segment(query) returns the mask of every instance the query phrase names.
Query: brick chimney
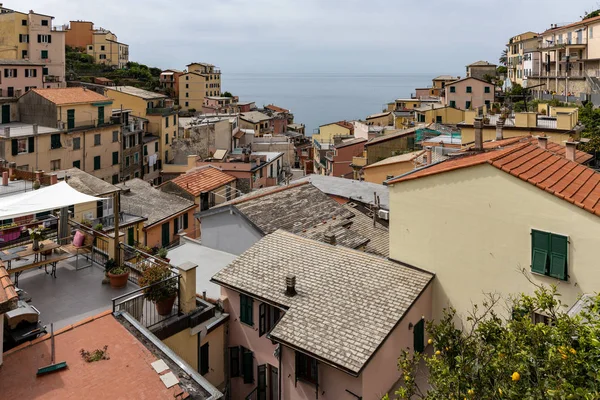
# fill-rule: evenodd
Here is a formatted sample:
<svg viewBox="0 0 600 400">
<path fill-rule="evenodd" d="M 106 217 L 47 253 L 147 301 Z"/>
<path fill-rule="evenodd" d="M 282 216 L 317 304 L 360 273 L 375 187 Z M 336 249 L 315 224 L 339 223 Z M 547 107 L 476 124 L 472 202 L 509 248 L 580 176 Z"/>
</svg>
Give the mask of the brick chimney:
<svg viewBox="0 0 600 400">
<path fill-rule="evenodd" d="M 473 150 L 478 151 L 483 151 L 483 118 L 480 116 L 478 116 L 474 118 L 474 145 Z"/>
<path fill-rule="evenodd" d="M 50 185 L 54 185 L 58 183 L 58 178 L 57 174 L 51 174 L 50 177 Z"/>
<path fill-rule="evenodd" d="M 539 147 L 543 149 L 547 149 L 548 139 L 548 137 L 546 136 L 541 136 L 541 135 L 537 137 L 538 144 L 538 148 Z"/>
<path fill-rule="evenodd" d="M 331 245 L 335 246 L 336 244 L 336 238 L 335 234 L 331 229 L 331 227 L 329 227 L 329 228 L 324 234 L 324 242 Z"/>
<path fill-rule="evenodd" d="M 196 271 L 197 265 L 191 262 L 187 262 L 177 267 L 181 276 L 179 280 L 179 301 L 181 312 L 185 314 L 189 313 L 196 309 Z"/>
<path fill-rule="evenodd" d="M 296 276 L 294 275 L 287 275 L 285 280 L 286 284 L 286 290 L 285 294 L 291 297 L 296 295 L 297 293 L 295 288 L 296 284 Z"/>
<path fill-rule="evenodd" d="M 496 140 L 503 140 L 503 130 L 505 122 L 506 121 L 502 118 L 498 118 L 497 122 L 496 123 Z"/>
<path fill-rule="evenodd" d="M 569 141 L 566 141 L 566 147 L 565 156 L 567 160 L 571 161 L 575 161 L 576 157 L 576 149 L 578 142 L 574 141 L 570 139 Z"/>
</svg>

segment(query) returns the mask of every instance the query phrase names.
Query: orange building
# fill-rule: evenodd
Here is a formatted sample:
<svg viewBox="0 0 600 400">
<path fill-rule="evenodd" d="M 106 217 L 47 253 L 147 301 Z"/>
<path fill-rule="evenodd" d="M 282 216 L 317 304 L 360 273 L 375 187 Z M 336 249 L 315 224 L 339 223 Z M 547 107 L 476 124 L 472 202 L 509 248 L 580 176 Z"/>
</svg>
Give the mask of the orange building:
<svg viewBox="0 0 600 400">
<path fill-rule="evenodd" d="M 88 45 L 93 43 L 93 22 L 87 21 L 70 21 L 70 26 L 68 30 L 66 30 L 65 41 L 65 45 L 76 48 L 87 48 Z"/>
</svg>

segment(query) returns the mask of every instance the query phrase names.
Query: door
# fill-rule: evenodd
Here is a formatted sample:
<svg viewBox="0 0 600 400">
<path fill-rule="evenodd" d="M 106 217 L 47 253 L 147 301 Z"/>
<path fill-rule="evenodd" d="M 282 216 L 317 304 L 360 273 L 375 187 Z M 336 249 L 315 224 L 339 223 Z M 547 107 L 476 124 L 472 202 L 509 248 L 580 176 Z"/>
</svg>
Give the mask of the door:
<svg viewBox="0 0 600 400">
<path fill-rule="evenodd" d="M 277 400 L 278 398 L 279 391 L 278 389 L 279 385 L 278 370 L 277 368 L 270 365 L 269 366 L 269 385 L 268 389 L 269 393 L 269 400 Z"/>
<path fill-rule="evenodd" d="M 167 222 L 162 225 L 162 246 L 164 247 L 168 246 L 169 242 L 169 232 L 170 234 L 169 225 L 170 225 L 169 222 Z"/>
<path fill-rule="evenodd" d="M 10 123 L 10 105 L 8 104 L 4 104 L 6 105 L 2 105 L 2 124 L 9 123 Z"/>
<path fill-rule="evenodd" d="M 418 323 L 414 325 L 413 329 L 414 341 L 414 352 L 417 352 L 422 353 L 424 349 L 424 321 L 422 318 Z"/>
<path fill-rule="evenodd" d="M 127 232 L 127 244 L 130 246 L 134 246 L 135 242 L 134 237 L 134 228 L 132 227 L 130 227 Z"/>
<path fill-rule="evenodd" d="M 257 368 L 257 374 L 258 378 L 257 387 L 257 400 L 267 400 L 267 376 L 266 365 L 259 365 Z"/>
</svg>

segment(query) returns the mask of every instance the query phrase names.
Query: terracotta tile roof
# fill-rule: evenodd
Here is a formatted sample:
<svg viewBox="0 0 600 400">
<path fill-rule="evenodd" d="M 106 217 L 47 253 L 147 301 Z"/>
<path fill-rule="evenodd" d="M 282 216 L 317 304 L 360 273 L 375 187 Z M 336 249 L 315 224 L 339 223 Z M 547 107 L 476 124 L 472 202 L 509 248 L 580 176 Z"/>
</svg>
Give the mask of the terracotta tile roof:
<svg viewBox="0 0 600 400">
<path fill-rule="evenodd" d="M 466 155 L 455 158 L 421 169 L 388 182 L 388 184 L 393 184 L 463 168 L 484 164 L 489 164 L 573 204 L 599 216 L 600 216 L 600 173 L 593 170 L 575 161 L 569 161 L 562 156 L 550 150 L 546 150 L 527 141 L 501 150 L 496 150 L 473 155 Z"/>
<path fill-rule="evenodd" d="M 18 300 L 18 296 L 15 290 L 15 286 L 11 280 L 9 275 L 3 265 L 0 269 L 0 314 L 2 314 L 15 308 L 16 308 Z"/>
<path fill-rule="evenodd" d="M 272 104 L 265 106 L 265 108 L 275 112 L 284 113 L 289 113 L 290 111 L 290 110 L 276 106 Z"/>
<path fill-rule="evenodd" d="M 201 167 L 179 176 L 170 181 L 194 196 L 198 196 L 203 192 L 210 192 L 236 180 L 235 177 L 225 173 L 219 169 L 212 166 L 207 166 L 205 167 Z"/>
<path fill-rule="evenodd" d="M 401 130 L 391 133 L 385 134 L 381 136 L 376 137 L 372 139 L 367 143 L 364 145 L 368 146 L 379 143 L 409 135 L 417 133 L 416 132 L 417 128 L 408 128 L 410 129 Z"/>
<path fill-rule="evenodd" d="M 287 310 L 269 335 L 276 341 L 292 346 L 337 366 L 348 373 L 356 376 L 369 362 L 377 350 L 433 278 L 433 274 L 404 266 L 381 257 L 340 246 L 332 246 L 279 230 L 264 237 L 212 278 L 214 282 L 282 306 Z M 290 274 L 296 276 L 297 295 L 290 297 L 285 294 L 285 277 Z M 356 298 L 357 289 L 362 294 L 360 299 Z"/>
<path fill-rule="evenodd" d="M 352 133 L 354 129 L 354 126 L 350 123 L 346 121 L 340 121 L 327 124 L 325 124 L 320 126 L 338 125 L 345 128 L 350 130 Z"/>
<path fill-rule="evenodd" d="M 74 87 L 72 88 L 37 89 L 32 89 L 33 92 L 58 105 L 77 104 L 99 102 L 104 102 L 113 101 L 107 97 L 97 93 L 97 92 L 79 87 Z"/>
<path fill-rule="evenodd" d="M 120 398 L 153 399 L 159 398 L 172 399 L 179 394 L 184 397 L 188 394 L 182 388 L 184 378 L 178 377 L 181 382 L 167 389 L 159 375 L 150 364 L 161 357 L 173 371 L 173 363 L 160 353 L 156 354 L 115 318 L 108 311 L 57 331 L 55 335 L 56 362 L 67 361 L 67 368 L 41 377 L 36 376 L 38 368 L 46 366 L 50 363 L 50 336 L 49 334 L 4 353 L 4 364 L 0 371 L 0 382 L 2 382 L 2 397 L 7 399 L 26 398 L 54 399 L 95 398 L 115 399 Z M 109 359 L 88 363 L 80 355 L 81 348 L 90 351 L 101 349 L 107 344 Z M 198 393 L 202 399 L 209 397 Z"/>
<path fill-rule="evenodd" d="M 552 28 L 547 30 L 542 33 L 543 34 L 548 33 L 546 32 L 558 31 L 581 25 L 587 24 L 595 22 L 600 21 L 600 16 L 599 16 L 587 19 L 573 23 L 555 28 Z"/>
</svg>

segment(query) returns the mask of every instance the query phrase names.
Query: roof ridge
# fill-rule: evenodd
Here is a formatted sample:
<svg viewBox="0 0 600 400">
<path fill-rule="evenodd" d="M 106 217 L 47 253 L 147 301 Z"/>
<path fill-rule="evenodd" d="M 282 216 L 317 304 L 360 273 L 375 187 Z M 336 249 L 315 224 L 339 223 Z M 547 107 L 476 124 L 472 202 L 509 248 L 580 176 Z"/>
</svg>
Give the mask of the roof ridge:
<svg viewBox="0 0 600 400">
<path fill-rule="evenodd" d="M 236 200 L 231 201 L 228 205 L 235 205 L 240 204 L 266 196 L 284 191 L 293 188 L 311 183 L 307 181 L 305 182 L 301 182 L 293 184 L 286 185 L 280 188 L 258 194 L 254 196 L 243 197 Z"/>
</svg>

